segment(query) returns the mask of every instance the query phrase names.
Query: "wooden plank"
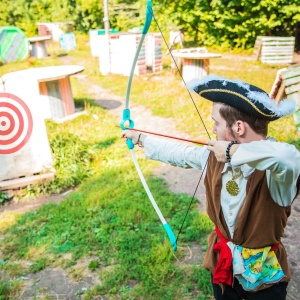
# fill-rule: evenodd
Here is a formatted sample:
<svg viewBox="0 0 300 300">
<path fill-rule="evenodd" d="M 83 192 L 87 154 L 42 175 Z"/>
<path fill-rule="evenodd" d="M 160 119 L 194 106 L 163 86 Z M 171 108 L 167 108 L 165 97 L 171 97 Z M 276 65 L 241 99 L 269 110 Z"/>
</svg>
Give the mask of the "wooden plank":
<svg viewBox="0 0 300 300">
<path fill-rule="evenodd" d="M 275 55 L 273 56 L 262 56 L 261 59 L 262 62 L 276 62 L 287 63 L 291 63 L 292 61 L 292 57 L 284 56 L 277 56 L 279 55 L 275 56 Z"/>
<path fill-rule="evenodd" d="M 262 52 L 275 51 L 275 50 L 282 51 L 288 51 L 289 54 L 290 52 L 290 51 L 294 52 L 294 45 L 264 45 L 263 43 L 262 48 Z"/>
<path fill-rule="evenodd" d="M 74 101 L 73 99 L 71 85 L 69 76 L 65 78 L 59 80 L 59 87 L 62 101 L 66 116 L 75 113 L 75 108 Z"/>
<path fill-rule="evenodd" d="M 282 72 L 283 77 L 286 78 L 292 77 L 300 75 L 300 65 L 297 65 L 292 67 L 284 69 Z"/>
<path fill-rule="evenodd" d="M 288 95 L 295 92 L 300 92 L 300 81 L 298 84 L 287 87 L 286 88 L 285 90 L 287 95 Z"/>
<path fill-rule="evenodd" d="M 280 53 L 274 52 L 271 52 L 267 53 L 262 53 L 262 57 L 266 58 L 270 57 L 268 58 L 280 58 L 278 59 L 282 58 L 284 59 L 287 58 L 293 58 L 293 54 L 291 53 Z"/>
<path fill-rule="evenodd" d="M 2 181 L 0 183 L 0 190 L 7 190 L 20 188 L 25 187 L 31 184 L 33 184 L 39 182 L 43 182 L 47 180 L 53 180 L 54 178 L 54 173 L 44 173 L 46 174 L 35 175 L 19 178 L 14 179 L 10 180 Z"/>
<path fill-rule="evenodd" d="M 63 66 L 51 66 L 35 68 L 31 68 L 4 74 L 1 78 L 5 81 L 9 79 L 14 79 L 14 81 L 17 77 L 20 81 L 23 77 L 25 79 L 30 78 L 34 81 L 36 80 L 39 82 L 58 80 L 67 76 L 69 76 L 77 74 L 83 71 L 84 67 L 83 66 L 75 65 L 65 65 Z"/>
<path fill-rule="evenodd" d="M 254 52 L 253 54 L 256 61 L 259 60 L 261 53 L 262 47 L 262 43 L 260 39 L 256 39 L 255 45 L 254 48 Z"/>
<path fill-rule="evenodd" d="M 292 56 L 276 55 L 263 55 L 261 59 L 264 60 L 274 60 L 289 61 L 292 59 Z"/>
<path fill-rule="evenodd" d="M 294 46 L 294 42 L 288 42 L 272 41 L 273 42 L 265 41 L 266 42 L 262 41 L 262 45 L 265 46 L 270 46 L 268 47 L 274 46 L 272 47 L 277 46 L 279 47 L 280 46 L 292 47 Z"/>
<path fill-rule="evenodd" d="M 261 41 L 262 36 L 257 36 L 254 47 L 254 49 L 260 51 L 260 49 L 262 45 L 262 39 Z"/>
<path fill-rule="evenodd" d="M 281 47 L 273 47 L 275 46 L 267 47 L 263 46 L 262 49 L 261 53 L 264 54 L 274 54 L 272 53 L 279 54 L 292 56 L 294 55 L 292 55 L 294 51 L 294 47 L 285 47 L 287 46 Z"/>
<path fill-rule="evenodd" d="M 286 87 L 296 84 L 300 82 L 300 75 L 295 77 L 289 78 L 285 79 L 283 75 L 283 77 L 284 83 Z"/>
<path fill-rule="evenodd" d="M 282 58 L 284 59 L 287 58 L 293 58 L 293 54 L 291 53 L 280 53 L 272 52 L 274 53 L 269 52 L 271 53 L 262 53 L 262 59 L 263 57 L 266 58 L 280 58 L 278 59 Z"/>
<path fill-rule="evenodd" d="M 31 42 L 37 42 L 42 41 L 49 40 L 53 37 L 50 35 L 46 35 L 42 36 L 38 36 L 30 37 L 27 39 Z"/>
<path fill-rule="evenodd" d="M 275 98 L 275 102 L 278 104 L 280 101 L 286 97 L 285 88 L 284 84 L 281 84 L 281 85 L 277 93 Z"/>
<path fill-rule="evenodd" d="M 295 37 L 273 37 L 275 36 L 271 37 L 261 36 L 260 38 L 262 42 L 293 42 L 295 41 Z"/>
<path fill-rule="evenodd" d="M 297 65 L 292 67 L 286 68 L 281 70 L 282 77 L 284 82 L 286 93 L 288 95 L 292 94 L 290 93 L 299 92 L 300 90 L 300 65 Z"/>
<path fill-rule="evenodd" d="M 287 64 L 293 62 L 289 59 L 285 59 L 273 58 L 263 58 L 261 59 L 262 63 L 278 64 Z"/>
<path fill-rule="evenodd" d="M 295 93 L 290 94 L 289 93 L 288 98 L 294 100 L 296 104 L 296 111 L 299 111 L 300 109 L 300 94 L 299 92 L 295 92 Z"/>
</svg>

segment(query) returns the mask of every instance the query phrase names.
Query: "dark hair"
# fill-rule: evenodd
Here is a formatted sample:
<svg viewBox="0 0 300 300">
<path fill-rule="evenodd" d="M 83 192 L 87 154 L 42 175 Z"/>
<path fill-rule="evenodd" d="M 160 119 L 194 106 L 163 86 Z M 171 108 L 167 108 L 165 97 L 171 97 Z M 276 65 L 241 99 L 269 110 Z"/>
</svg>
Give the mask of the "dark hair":
<svg viewBox="0 0 300 300">
<path fill-rule="evenodd" d="M 269 121 L 261 119 L 249 114 L 239 110 L 231 106 L 224 104 L 222 104 L 219 111 L 220 115 L 224 118 L 226 122 L 228 127 L 231 128 L 231 127 L 234 123 L 235 122 L 239 120 L 246 122 L 251 128 L 255 133 L 260 134 L 266 136 L 268 132 L 268 127 Z"/>
</svg>

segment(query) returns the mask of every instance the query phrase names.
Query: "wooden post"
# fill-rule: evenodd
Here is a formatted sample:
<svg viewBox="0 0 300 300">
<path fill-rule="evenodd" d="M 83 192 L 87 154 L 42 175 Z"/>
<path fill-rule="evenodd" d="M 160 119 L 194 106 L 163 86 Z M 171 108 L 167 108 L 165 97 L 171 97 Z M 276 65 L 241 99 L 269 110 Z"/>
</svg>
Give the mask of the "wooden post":
<svg viewBox="0 0 300 300">
<path fill-rule="evenodd" d="M 106 48 L 107 56 L 106 56 L 108 59 L 108 73 L 111 73 L 111 64 L 110 47 L 110 40 L 109 36 L 110 30 L 109 18 L 108 5 L 108 0 L 104 0 L 103 2 L 104 6 L 104 18 L 103 18 L 105 30 Z"/>
</svg>

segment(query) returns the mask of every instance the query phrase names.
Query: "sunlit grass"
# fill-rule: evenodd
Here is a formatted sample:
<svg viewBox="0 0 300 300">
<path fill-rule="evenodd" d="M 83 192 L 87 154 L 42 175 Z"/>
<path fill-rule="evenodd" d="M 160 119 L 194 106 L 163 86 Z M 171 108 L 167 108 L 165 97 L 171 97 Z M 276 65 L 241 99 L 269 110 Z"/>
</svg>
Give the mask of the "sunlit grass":
<svg viewBox="0 0 300 300">
<path fill-rule="evenodd" d="M 20 214 L 8 211 L 6 211 L 1 213 L 0 225 L 0 229 L 3 229 L 9 227 L 16 222 L 16 221 Z"/>
</svg>

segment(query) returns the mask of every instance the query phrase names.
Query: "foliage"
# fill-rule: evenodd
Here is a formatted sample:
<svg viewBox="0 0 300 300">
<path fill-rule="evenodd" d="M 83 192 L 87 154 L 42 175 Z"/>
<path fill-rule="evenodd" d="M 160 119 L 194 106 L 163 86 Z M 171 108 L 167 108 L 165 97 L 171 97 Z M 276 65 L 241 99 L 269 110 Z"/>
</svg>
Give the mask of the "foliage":
<svg viewBox="0 0 300 300">
<path fill-rule="evenodd" d="M 176 25 L 181 26 L 185 29 L 188 40 L 193 41 L 208 46 L 218 45 L 224 48 L 230 48 L 234 47 L 247 48 L 253 47 L 256 37 L 263 35 L 286 36 L 297 36 L 295 30 L 299 30 L 300 10 L 299 6 L 288 1 L 274 1 L 272 0 L 258 1 L 247 0 L 239 1 L 217 0 L 211 1 L 204 0 L 190 1 L 185 0 L 177 2 L 167 0 L 162 4 L 166 9 L 168 16 Z"/>
<path fill-rule="evenodd" d="M 5 192 L 0 190 L 0 206 L 11 200 L 12 200 L 13 196 L 10 195 Z"/>
<path fill-rule="evenodd" d="M 37 35 L 37 22 L 53 22 L 72 21 L 73 19 L 74 10 L 72 4 L 73 1 L 55 1 L 45 0 L 41 1 L 35 0 L 20 0 L 16 1 L 12 0 L 4 1 L 0 1 L 0 25 L 3 26 L 14 25 L 25 31 L 28 36 Z"/>
<path fill-rule="evenodd" d="M 89 263 L 88 267 L 91 271 L 95 271 L 99 266 L 99 264 L 100 264 L 98 260 L 93 260 Z"/>
<path fill-rule="evenodd" d="M 76 29 L 81 32 L 86 32 L 91 29 L 104 28 L 103 21 L 104 14 L 103 9 L 102 1 L 92 0 L 72 0 L 71 2 L 74 9 L 74 14 L 70 20 L 74 21 L 74 25 Z"/>
<path fill-rule="evenodd" d="M 62 130 L 54 130 L 57 124 L 49 122 L 48 129 L 51 149 L 53 153 L 55 163 L 54 168 L 58 171 L 55 180 L 52 184 L 56 186 L 57 192 L 63 189 L 76 186 L 85 179 L 92 175 L 91 165 L 96 154 L 95 149 L 100 145 L 88 143 L 75 135 L 60 128 Z"/>
<path fill-rule="evenodd" d="M 262 35 L 287 36 L 294 36 L 299 40 L 300 22 L 300 6 L 287 0 L 266 0 L 262 1 L 254 0 L 233 1 L 225 0 L 215 0 L 211 1 L 205 0 L 185 0 L 175 1 L 166 0 L 162 1 L 154 1 L 154 13 L 161 29 L 167 35 L 171 26 L 181 26 L 185 32 L 186 43 L 194 45 L 220 46 L 224 49 L 234 48 L 249 48 L 253 47 L 256 37 Z M 45 0 L 41 1 L 33 0 L 10 0 L 0 3 L 0 26 L 14 25 L 24 30 L 29 36 L 37 34 L 37 22 L 61 22 L 72 21 L 77 31 L 86 33 L 91 29 L 104 28 L 103 19 L 104 15 L 102 2 L 94 0 L 59 0 L 55 1 Z M 114 0 L 109 2 L 110 27 L 122 31 L 126 31 L 135 27 L 140 27 L 144 24 L 146 0 L 130 0 L 124 1 Z M 158 30 L 152 26 L 151 30 Z M 298 49 L 300 46 L 300 41 L 298 40 Z"/>
</svg>

